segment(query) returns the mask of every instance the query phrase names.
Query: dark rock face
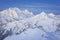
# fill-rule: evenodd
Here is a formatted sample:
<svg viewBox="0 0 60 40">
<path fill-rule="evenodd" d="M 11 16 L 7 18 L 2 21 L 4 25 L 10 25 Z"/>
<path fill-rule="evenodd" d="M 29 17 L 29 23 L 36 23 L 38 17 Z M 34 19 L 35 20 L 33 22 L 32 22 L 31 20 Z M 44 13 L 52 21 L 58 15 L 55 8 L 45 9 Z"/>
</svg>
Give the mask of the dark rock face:
<svg viewBox="0 0 60 40">
<path fill-rule="evenodd" d="M 12 32 L 10 29 L 10 31 L 6 31 L 5 29 L 0 29 L 0 40 L 2 40 L 13 33 Z"/>
<path fill-rule="evenodd" d="M 58 27 L 56 31 L 59 32 L 60 32 L 60 24 L 58 24 L 57 27 Z"/>
</svg>

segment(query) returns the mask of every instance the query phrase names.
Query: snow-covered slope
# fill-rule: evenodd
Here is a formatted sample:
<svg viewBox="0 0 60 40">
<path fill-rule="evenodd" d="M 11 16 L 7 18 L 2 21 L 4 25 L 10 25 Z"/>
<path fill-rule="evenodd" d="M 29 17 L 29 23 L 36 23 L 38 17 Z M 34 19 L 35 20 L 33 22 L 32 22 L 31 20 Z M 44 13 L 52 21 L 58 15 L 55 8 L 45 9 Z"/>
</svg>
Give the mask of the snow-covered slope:
<svg viewBox="0 0 60 40">
<path fill-rule="evenodd" d="M 1 12 L 0 13 L 0 28 L 2 28 L 1 32 L 2 30 L 4 31 L 0 33 L 2 33 L 1 37 L 2 35 L 1 40 L 2 38 L 2 37 L 6 36 L 6 37 L 10 35 L 12 35 L 12 37 L 12 39 L 11 40 L 13 40 L 13 38 L 15 38 L 14 36 L 13 35 L 17 36 L 16 38 L 19 37 L 19 36 L 16 35 L 20 35 L 21 37 L 21 34 L 27 30 L 31 29 L 29 30 L 33 29 L 36 29 L 37 27 L 37 31 L 38 29 L 42 31 L 39 31 L 40 33 L 43 32 L 44 35 L 49 35 L 47 36 L 51 35 L 54 35 L 52 34 L 56 35 L 54 34 L 59 30 L 60 30 L 59 24 L 60 26 L 60 22 L 59 19 L 60 21 L 59 17 L 58 17 L 52 13 L 48 14 L 47 14 L 44 12 L 41 13 L 37 15 L 33 15 L 33 13 L 28 11 L 29 10 L 21 10 L 18 8 L 10 8 Z M 60 37 L 60 36 L 57 35 L 57 39 L 59 39 Z M 40 37 L 42 38 L 42 34 L 40 34 Z M 40 39 L 43 40 L 48 40 L 48 39 Z M 6 39 L 4 40 L 9 40 L 9 39 L 10 38 Z M 17 39 L 21 40 L 19 38 Z M 27 32 L 29 33 L 31 32 Z M 33 32 L 34 32 L 34 31 L 33 30 Z M 23 35 L 24 35 L 24 34 L 23 33 Z M 31 34 L 29 34 L 29 35 L 30 35 Z M 51 37 L 52 36 L 50 36 L 50 37 Z M 24 39 L 24 38 L 23 37 L 23 39 Z M 28 40 L 28 39 L 27 38 L 27 40 Z M 32 39 L 31 38 L 31 40 L 32 40 Z M 37 39 L 36 38 L 36 40 L 37 40 Z M 54 39 L 53 38 L 53 40 L 54 40 Z M 56 37 L 56 36 L 55 36 L 55 37 Z"/>
<path fill-rule="evenodd" d="M 33 13 L 28 11 L 28 10 L 20 10 L 19 8 L 9 8 L 9 9 L 7 9 L 0 12 L 0 31 L 2 31 L 2 32 L 0 32 L 0 36 L 3 36 L 1 35 L 2 33 L 6 33 L 5 28 L 7 24 L 11 23 L 12 24 L 12 22 L 18 21 L 18 20 L 22 20 L 27 18 L 29 18 L 35 15 L 32 14 Z M 13 25 L 15 25 L 13 24 Z M 11 26 L 10 27 L 11 27 Z M 3 30 L 3 31 L 2 30 Z M 5 31 L 5 32 L 4 31 Z M 0 40 L 1 40 L 1 39 Z"/>
<path fill-rule="evenodd" d="M 53 18 L 49 18 L 47 14 L 43 12 L 42 13 L 31 18 L 28 18 L 24 20 L 20 20 L 20 21 L 14 21 L 14 22 L 11 22 L 7 24 L 5 28 L 6 30 L 10 30 L 11 29 L 13 30 L 14 29 L 14 32 L 16 30 L 16 33 L 18 31 L 20 32 L 20 31 L 22 31 L 28 28 L 37 28 L 42 26 L 43 29 L 49 32 L 53 32 L 56 31 L 57 28 L 57 21 L 54 19 Z M 10 26 L 10 25 L 12 25 Z M 16 29 L 15 29 L 16 28 Z"/>
<path fill-rule="evenodd" d="M 23 34 L 9 36 L 3 40 L 60 40 L 60 33 L 59 35 L 55 33 L 45 32 L 42 30 L 37 28 L 35 29 L 29 29 L 22 33 Z"/>
<path fill-rule="evenodd" d="M 10 8 L 5 10 L 4 10 L 0 12 L 0 26 L 2 26 L 8 24 L 8 23 L 16 21 L 21 20 L 32 17 L 33 16 L 34 16 L 32 12 L 30 12 L 27 10 L 21 10 L 18 8 Z"/>
</svg>

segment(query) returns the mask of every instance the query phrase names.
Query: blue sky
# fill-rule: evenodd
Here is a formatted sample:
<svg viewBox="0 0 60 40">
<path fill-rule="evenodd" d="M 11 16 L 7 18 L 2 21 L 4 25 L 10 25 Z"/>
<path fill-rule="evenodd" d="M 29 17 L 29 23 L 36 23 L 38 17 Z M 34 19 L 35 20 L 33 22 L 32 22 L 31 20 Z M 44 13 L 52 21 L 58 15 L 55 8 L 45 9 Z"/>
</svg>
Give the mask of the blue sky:
<svg viewBox="0 0 60 40">
<path fill-rule="evenodd" d="M 56 14 L 60 14 L 60 0 L 0 0 L 0 11 L 11 7 L 17 7 L 21 9 L 28 9 L 30 11 L 35 12 L 33 13 L 37 14 L 43 11 L 48 12 L 46 13 L 52 12 Z"/>
</svg>

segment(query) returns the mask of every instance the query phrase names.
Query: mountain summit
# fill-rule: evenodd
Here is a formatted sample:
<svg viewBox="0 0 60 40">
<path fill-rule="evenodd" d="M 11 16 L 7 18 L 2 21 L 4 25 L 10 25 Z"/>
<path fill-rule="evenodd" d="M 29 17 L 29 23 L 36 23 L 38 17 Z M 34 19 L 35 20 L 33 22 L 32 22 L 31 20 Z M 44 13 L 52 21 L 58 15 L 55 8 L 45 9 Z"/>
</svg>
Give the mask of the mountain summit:
<svg viewBox="0 0 60 40">
<path fill-rule="evenodd" d="M 11 8 L 4 10 L 0 12 L 0 15 L 3 16 L 8 16 L 12 18 L 20 18 L 20 19 L 29 17 L 33 16 L 33 13 L 28 11 L 29 10 L 21 10 L 18 8 Z"/>
</svg>

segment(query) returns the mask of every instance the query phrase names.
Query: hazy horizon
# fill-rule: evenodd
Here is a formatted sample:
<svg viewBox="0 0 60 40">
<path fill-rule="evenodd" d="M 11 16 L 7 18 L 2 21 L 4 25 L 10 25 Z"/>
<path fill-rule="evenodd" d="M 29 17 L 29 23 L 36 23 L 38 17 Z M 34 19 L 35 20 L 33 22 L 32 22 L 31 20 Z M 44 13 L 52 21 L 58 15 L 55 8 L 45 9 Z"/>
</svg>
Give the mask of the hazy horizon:
<svg viewBox="0 0 60 40">
<path fill-rule="evenodd" d="M 58 15 L 60 14 L 60 0 L 0 0 L 0 6 L 1 4 L 0 9 L 0 11 L 10 8 L 12 8 L 16 7 L 22 9 L 26 9 L 33 12 L 35 14 L 37 14 L 43 11 L 49 13 L 59 14 Z"/>
</svg>

